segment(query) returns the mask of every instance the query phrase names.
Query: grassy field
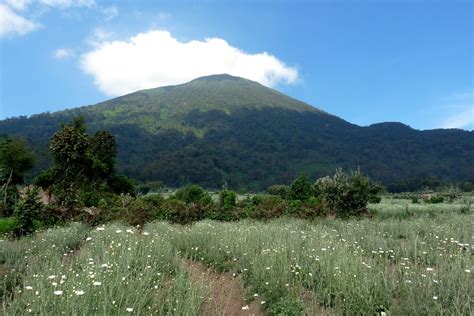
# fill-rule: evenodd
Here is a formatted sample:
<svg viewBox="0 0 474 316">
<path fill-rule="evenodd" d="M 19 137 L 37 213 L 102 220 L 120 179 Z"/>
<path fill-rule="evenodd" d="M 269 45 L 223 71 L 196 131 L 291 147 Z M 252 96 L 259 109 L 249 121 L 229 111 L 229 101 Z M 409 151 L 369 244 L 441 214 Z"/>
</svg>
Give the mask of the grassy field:
<svg viewBox="0 0 474 316">
<path fill-rule="evenodd" d="M 7 315 L 35 314 L 40 315 L 105 315 L 129 314 L 192 315 L 207 314 L 204 306 L 216 298 L 214 285 L 220 277 L 232 286 L 242 285 L 242 302 L 234 311 L 225 306 L 218 306 L 223 313 L 286 315 L 382 315 L 473 315 L 474 282 L 472 272 L 474 265 L 474 217 L 463 202 L 448 204 L 413 204 L 405 200 L 384 199 L 382 203 L 371 206 L 373 218 L 345 220 L 323 219 L 308 221 L 282 218 L 268 222 L 244 221 L 229 223 L 202 221 L 186 227 L 155 221 L 139 228 L 116 223 L 92 228 L 78 224 L 46 230 L 16 241 L 4 240 L 0 242 L 0 269 L 3 312 Z M 209 267 L 201 278 L 196 278 L 190 267 L 194 263 Z"/>
</svg>

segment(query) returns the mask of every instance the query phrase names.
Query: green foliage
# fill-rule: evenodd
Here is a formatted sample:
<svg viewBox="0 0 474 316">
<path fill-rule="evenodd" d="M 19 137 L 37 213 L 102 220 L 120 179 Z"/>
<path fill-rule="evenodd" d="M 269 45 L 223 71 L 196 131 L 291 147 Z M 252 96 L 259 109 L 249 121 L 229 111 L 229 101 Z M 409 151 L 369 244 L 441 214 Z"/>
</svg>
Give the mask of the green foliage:
<svg viewBox="0 0 474 316">
<path fill-rule="evenodd" d="M 115 169 L 115 158 L 117 150 L 115 139 L 111 134 L 105 131 L 98 131 L 91 138 L 87 134 L 83 117 L 77 117 L 69 124 L 64 125 L 51 139 L 50 148 L 54 163 L 52 171 L 52 179 L 54 183 L 53 190 L 58 202 L 66 208 L 69 213 L 74 212 L 79 206 L 97 206 L 104 192 L 109 191 L 117 193 L 129 193 L 134 194 L 134 185 L 126 176 L 114 175 Z"/>
<path fill-rule="evenodd" d="M 282 197 L 282 198 L 286 198 L 290 190 L 290 187 L 286 185 L 272 185 L 267 188 L 267 192 L 272 195 L 276 195 Z"/>
<path fill-rule="evenodd" d="M 40 174 L 34 178 L 33 183 L 37 186 L 41 187 L 44 191 L 45 190 L 52 187 L 54 183 L 54 174 L 52 169 L 48 169 L 43 171 Z"/>
<path fill-rule="evenodd" d="M 118 194 L 129 194 L 133 196 L 135 195 L 135 185 L 133 181 L 129 178 L 127 176 L 121 175 L 115 175 L 110 177 L 107 181 L 107 185 L 109 190 L 113 193 Z"/>
<path fill-rule="evenodd" d="M 39 188 L 32 186 L 34 187 L 27 187 L 23 197 L 21 197 L 17 205 L 16 205 L 14 214 L 16 221 L 16 225 L 13 231 L 15 236 L 20 236 L 27 235 L 32 233 L 34 229 L 34 220 L 38 218 L 39 214 L 43 208 L 43 204 L 39 200 Z"/>
<path fill-rule="evenodd" d="M 256 219 L 261 219 L 266 220 L 283 216 L 285 214 L 287 207 L 286 201 L 276 196 L 263 196 L 259 201 L 255 208 L 254 215 Z"/>
<path fill-rule="evenodd" d="M 225 209 L 231 209 L 235 207 L 236 203 L 237 196 L 235 192 L 234 191 L 226 190 L 222 190 L 219 195 L 219 202 L 221 207 Z"/>
<path fill-rule="evenodd" d="M 433 204 L 443 203 L 444 201 L 444 196 L 440 194 L 436 194 L 432 196 L 427 201 L 427 202 Z"/>
<path fill-rule="evenodd" d="M 151 181 L 138 185 L 136 189 L 138 193 L 144 194 L 151 193 L 155 192 L 155 193 L 160 191 L 164 186 L 163 182 L 159 181 Z"/>
<path fill-rule="evenodd" d="M 0 218 L 0 236 L 2 236 L 9 233 L 13 231 L 16 225 L 16 220 L 14 217 L 10 217 L 8 218 Z"/>
<path fill-rule="evenodd" d="M 314 193 L 313 188 L 310 182 L 306 176 L 302 174 L 302 175 L 298 176 L 292 183 L 289 189 L 288 196 L 287 196 L 289 200 L 294 200 L 307 201 Z"/>
<path fill-rule="evenodd" d="M 90 185 L 87 177 L 85 171 L 88 167 L 89 160 L 87 156 L 89 144 L 89 138 L 82 118 L 76 118 L 71 124 L 63 125 L 60 131 L 53 135 L 50 142 L 50 149 L 54 164 L 53 170 L 54 186 L 54 192 L 60 202 L 68 208 L 79 203 L 77 196 L 81 188 Z"/>
<path fill-rule="evenodd" d="M 0 164 L 1 180 L 4 184 L 9 178 L 10 184 L 22 184 L 25 173 L 33 167 L 34 163 L 34 157 L 32 152 L 28 147 L 26 140 L 22 138 L 11 138 L 7 136 L 0 137 Z"/>
<path fill-rule="evenodd" d="M 340 217 L 345 217 L 355 215 L 361 215 L 367 211 L 367 204 L 377 190 L 374 187 L 371 183 L 368 177 L 364 176 L 359 170 L 353 171 L 349 174 L 344 173 L 341 169 L 337 169 L 333 177 L 326 177 L 318 179 L 314 186 L 316 194 L 333 213 Z"/>
<path fill-rule="evenodd" d="M 303 314 L 304 306 L 303 302 L 298 298 L 290 296 L 286 296 L 288 297 L 283 297 L 273 304 L 269 310 L 269 315 L 292 316 L 297 316 Z"/>
<path fill-rule="evenodd" d="M 35 173 L 50 166 L 50 157 L 46 154 L 47 139 L 54 134 L 59 123 L 68 121 L 78 115 L 85 115 L 91 132 L 106 129 L 116 137 L 118 150 L 118 170 L 139 182 L 161 180 L 168 187 L 179 187 L 191 182 L 209 188 L 218 188 L 227 180 L 230 188 L 260 191 L 275 183 L 289 183 L 297 174 L 306 173 L 311 180 L 328 175 L 338 166 L 348 170 L 359 167 L 370 172 L 371 178 L 384 183 L 389 191 L 411 191 L 448 181 L 462 183 L 463 191 L 469 191 L 473 186 L 474 165 L 471 161 L 474 154 L 474 135 L 471 131 L 453 130 L 418 131 L 399 123 L 376 124 L 366 127 L 359 127 L 253 82 L 236 78 L 217 77 L 213 80 L 203 78 L 184 85 L 141 91 L 95 105 L 66 111 L 9 119 L 0 121 L 0 133 L 25 137 L 34 148 L 38 162 Z M 438 180 L 434 179 L 423 181 L 429 176 L 436 176 Z"/>
<path fill-rule="evenodd" d="M 14 206 L 17 201 L 18 195 L 17 185 L 22 184 L 25 173 L 34 166 L 34 157 L 25 140 L 21 138 L 11 138 L 7 136 L 5 137 L 0 137 L 0 209 L 0 216 L 9 216 L 12 214 Z"/>
<path fill-rule="evenodd" d="M 205 190 L 201 187 L 198 185 L 188 185 L 182 188 L 181 188 L 177 191 L 175 195 L 177 199 L 186 203 L 208 203 L 209 201 L 209 196 Z"/>
<path fill-rule="evenodd" d="M 90 161 L 88 167 L 91 169 L 87 170 L 89 178 L 95 178 L 102 179 L 110 177 L 114 173 L 115 169 L 115 158 L 117 154 L 117 145 L 115 139 L 113 135 L 106 131 L 98 131 L 89 139 L 88 157 Z"/>
</svg>

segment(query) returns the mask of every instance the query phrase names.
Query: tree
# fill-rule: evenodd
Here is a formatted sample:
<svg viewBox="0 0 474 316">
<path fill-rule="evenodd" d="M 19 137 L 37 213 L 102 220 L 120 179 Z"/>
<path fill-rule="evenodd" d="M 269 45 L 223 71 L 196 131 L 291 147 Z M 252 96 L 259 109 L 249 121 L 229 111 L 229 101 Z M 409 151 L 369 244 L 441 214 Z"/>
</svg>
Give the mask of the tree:
<svg viewBox="0 0 474 316">
<path fill-rule="evenodd" d="M 115 139 L 113 135 L 106 131 L 97 131 L 90 139 L 88 157 L 91 161 L 91 171 L 90 178 L 106 178 L 110 176 L 114 173 L 115 163 L 115 158 L 117 154 L 117 145 Z"/>
<path fill-rule="evenodd" d="M 18 193 L 16 185 L 23 183 L 25 173 L 33 167 L 34 163 L 34 157 L 25 140 L 21 138 L 12 138 L 5 136 L 0 139 L 0 181 L 2 184 L 1 193 L 2 201 L 0 202 L 2 211 L 0 210 L 3 216 L 7 216 L 11 215 L 15 203 L 18 197 Z"/>
<path fill-rule="evenodd" d="M 86 132 L 83 117 L 75 118 L 71 124 L 62 125 L 61 129 L 51 138 L 50 145 L 50 149 L 54 162 L 53 173 L 53 177 L 55 181 L 55 185 L 54 190 L 59 200 L 68 206 L 76 203 L 76 194 L 81 185 L 87 182 L 85 175 L 85 170 L 87 167 L 87 153 L 89 145 L 89 138 Z"/>
<path fill-rule="evenodd" d="M 313 194 L 313 188 L 311 184 L 306 176 L 302 174 L 295 179 L 291 185 L 288 194 L 288 199 L 290 200 L 294 200 L 307 201 Z"/>
<path fill-rule="evenodd" d="M 133 184 L 128 180 L 122 177 L 115 177 L 115 158 L 117 154 L 117 147 L 115 139 L 113 135 L 106 131 L 100 131 L 89 137 L 82 117 L 77 117 L 70 124 L 62 125 L 61 129 L 51 138 L 50 147 L 54 163 L 52 171 L 53 179 L 54 183 L 53 190 L 59 202 L 66 206 L 82 205 L 93 206 L 99 199 L 99 193 L 105 190 L 133 191 Z"/>
</svg>

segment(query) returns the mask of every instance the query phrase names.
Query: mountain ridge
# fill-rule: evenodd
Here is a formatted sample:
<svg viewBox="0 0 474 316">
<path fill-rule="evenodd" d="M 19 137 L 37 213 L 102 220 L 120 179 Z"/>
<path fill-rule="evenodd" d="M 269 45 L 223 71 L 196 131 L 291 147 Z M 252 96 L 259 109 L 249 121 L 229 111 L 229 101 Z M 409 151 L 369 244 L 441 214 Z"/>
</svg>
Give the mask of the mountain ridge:
<svg viewBox="0 0 474 316">
<path fill-rule="evenodd" d="M 185 185 L 189 181 L 209 187 L 220 187 L 225 181 L 233 188 L 262 189 L 271 184 L 287 183 L 302 171 L 314 178 L 331 173 L 338 167 L 353 169 L 359 167 L 375 179 L 388 184 L 407 179 L 419 179 L 431 176 L 457 181 L 474 179 L 474 169 L 469 159 L 474 155 L 474 132 L 453 129 L 441 129 L 420 131 L 398 122 L 378 123 L 363 127 L 351 123 L 255 82 L 224 74 L 198 78 L 185 84 L 142 90 L 96 104 L 57 112 L 10 119 L 0 121 L 0 133 L 25 137 L 33 146 L 39 163 L 36 171 L 49 165 L 48 140 L 61 124 L 83 114 L 91 132 L 103 129 L 109 130 L 116 136 L 119 146 L 118 164 L 121 171 L 139 181 L 160 180 L 171 186 Z"/>
</svg>

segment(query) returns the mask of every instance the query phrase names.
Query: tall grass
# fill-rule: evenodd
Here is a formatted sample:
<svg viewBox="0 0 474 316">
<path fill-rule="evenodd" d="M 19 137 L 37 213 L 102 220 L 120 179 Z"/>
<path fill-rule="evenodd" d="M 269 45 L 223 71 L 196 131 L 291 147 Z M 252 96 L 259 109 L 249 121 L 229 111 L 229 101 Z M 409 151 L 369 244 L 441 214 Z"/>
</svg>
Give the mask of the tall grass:
<svg viewBox="0 0 474 316">
<path fill-rule="evenodd" d="M 149 225 L 148 229 L 169 240 L 185 255 L 193 259 L 202 261 L 218 269 L 231 270 L 241 274 L 251 296 L 256 293 L 263 300 L 269 313 L 301 314 L 303 306 L 308 305 L 340 314 L 369 314 L 388 312 L 395 314 L 471 314 L 474 289 L 471 271 L 473 267 L 472 253 L 473 223 L 469 215 L 438 216 L 428 222 L 423 218 L 401 221 L 397 219 L 385 220 L 354 220 L 350 221 L 322 220 L 316 223 L 291 219 L 281 219 L 267 223 L 244 221 L 236 223 L 221 223 L 204 221 L 183 229 L 159 223 Z"/>
<path fill-rule="evenodd" d="M 86 238 L 80 250 L 74 254 L 65 257 L 57 256 L 45 257 L 34 266 L 29 267 L 14 300 L 8 302 L 5 311 L 7 315 L 23 314 L 29 312 L 40 315 L 75 314 L 89 315 L 98 314 L 107 315 L 130 314 L 160 314 L 191 315 L 196 313 L 203 299 L 202 289 L 192 284 L 183 268 L 181 259 L 177 257 L 170 243 L 162 239 L 145 235 L 132 228 L 122 225 L 115 224 L 105 227 L 99 227 Z"/>
<path fill-rule="evenodd" d="M 473 216 L 450 204 L 428 205 L 407 205 L 400 203 L 383 203 L 372 207 L 378 210 L 372 218 L 343 220 L 331 219 L 319 219 L 314 222 L 285 218 L 264 222 L 246 220 L 230 223 L 202 221 L 189 226 L 172 225 L 162 222 L 148 223 L 142 231 L 120 224 L 111 224 L 88 231 L 82 226 L 78 225 L 46 231 L 19 241 L 0 241 L 0 263 L 11 268 L 19 267 L 13 296 L 7 296 L 4 303 L 4 314 L 13 315 L 31 312 L 40 315 L 71 314 L 146 314 L 197 315 L 206 291 L 191 280 L 184 265 L 184 258 L 200 261 L 220 271 L 230 271 L 236 276 L 240 275 L 247 289 L 248 300 L 258 297 L 267 314 L 294 315 L 313 314 L 323 311 L 334 314 L 391 315 L 435 315 L 446 314 L 473 315 L 474 282 L 472 274 L 474 266 L 474 225 Z M 76 251 L 72 250 L 79 242 L 82 246 Z"/>
</svg>

